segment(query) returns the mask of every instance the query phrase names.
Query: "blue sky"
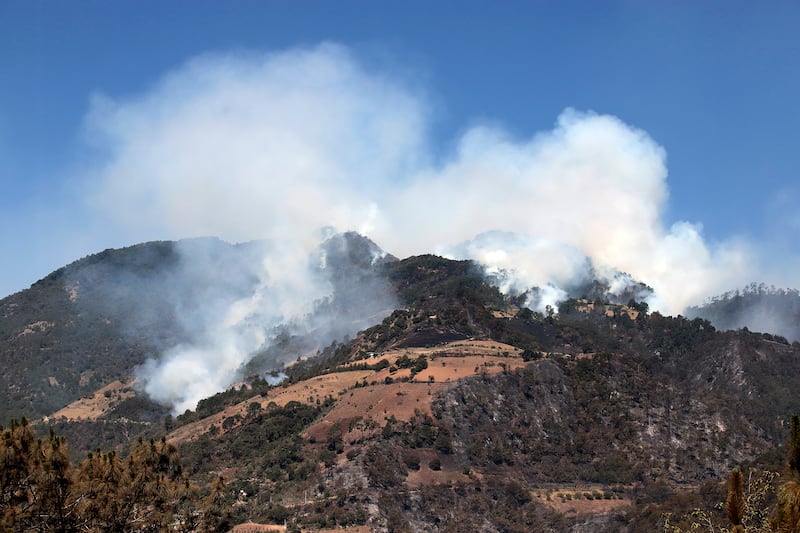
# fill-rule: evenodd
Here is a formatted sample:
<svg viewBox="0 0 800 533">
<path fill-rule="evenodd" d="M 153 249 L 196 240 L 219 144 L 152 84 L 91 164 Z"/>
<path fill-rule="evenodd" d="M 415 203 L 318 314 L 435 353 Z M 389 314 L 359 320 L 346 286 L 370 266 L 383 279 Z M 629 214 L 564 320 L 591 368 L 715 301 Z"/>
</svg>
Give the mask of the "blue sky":
<svg viewBox="0 0 800 533">
<path fill-rule="evenodd" d="M 425 105 L 426 152 L 435 160 L 453 153 L 463 133 L 478 124 L 500 128 L 508 137 L 523 139 L 551 130 L 565 108 L 613 116 L 645 133 L 666 151 L 668 197 L 660 223 L 667 227 L 680 220 L 695 224 L 708 244 L 744 240 L 759 249 L 759 267 L 749 272 L 780 285 L 793 280 L 778 263 L 794 266 L 800 253 L 800 152 L 797 148 L 800 83 L 800 4 L 789 2 L 348 2 L 150 2 L 54 2 L 0 0 L 0 227 L 0 296 L 20 290 L 62 265 L 103 248 L 128 245 L 138 238 L 176 238 L 193 233 L 116 232 L 108 217 L 87 204 L 85 173 L 96 172 L 98 158 L 86 122 L 98 94 L 120 104 L 156 91 L 160 81 L 203 53 L 270 53 L 333 42 L 345 48 L 364 72 L 392 79 Z M 573 199 L 576 203 L 597 201 L 589 197 Z"/>
</svg>

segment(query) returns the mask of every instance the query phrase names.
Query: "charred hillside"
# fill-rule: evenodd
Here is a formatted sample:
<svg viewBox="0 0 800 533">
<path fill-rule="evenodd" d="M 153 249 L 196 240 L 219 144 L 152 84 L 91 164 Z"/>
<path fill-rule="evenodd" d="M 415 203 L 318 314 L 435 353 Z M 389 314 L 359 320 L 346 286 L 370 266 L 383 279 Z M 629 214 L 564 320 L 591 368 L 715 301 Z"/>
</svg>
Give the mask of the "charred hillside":
<svg viewBox="0 0 800 533">
<path fill-rule="evenodd" d="M 349 342 L 329 347 L 318 357 L 292 367 L 289 381 L 171 433 L 198 477 L 226 467 L 233 487 L 249 495 L 240 501 L 241 518 L 273 522 L 288 519 L 308 527 L 365 524 L 375 531 L 548 531 L 654 531 L 658 517 L 644 511 L 654 504 L 666 505 L 680 491 L 723 480 L 733 466 L 754 461 L 784 440 L 786 415 L 799 409 L 800 349 L 770 336 L 746 332 L 718 332 L 707 320 L 646 314 L 644 306 L 629 307 L 575 300 L 564 303 L 558 315 L 544 316 L 509 306 L 466 265 L 430 256 L 399 261 L 389 267 L 406 306 Z"/>
<path fill-rule="evenodd" d="M 185 469 L 199 486 L 209 486 L 223 471 L 235 520 L 322 527 L 361 525 L 377 531 L 654 531 L 657 517 L 651 509 L 669 510 L 677 495 L 700 486 L 715 487 L 735 465 L 754 463 L 786 440 L 785 417 L 800 410 L 800 345 L 770 334 L 717 330 L 708 319 L 663 316 L 632 300 L 627 306 L 578 298 L 561 303 L 557 313 L 538 314 L 501 295 L 472 263 L 427 255 L 398 260 L 353 235 L 326 242 L 313 264 L 334 269 L 332 296 L 319 307 L 358 318 L 378 316 L 349 341 L 342 338 L 314 351 L 314 335 L 331 324 L 317 319 L 315 329 L 287 330 L 236 386 L 201 401 L 196 409 L 172 418 L 128 381 L 133 369 L 151 354 L 189 335 L 175 313 L 174 299 L 197 307 L 258 280 L 247 266 L 251 248 L 212 241 L 196 242 L 226 276 L 212 284 L 204 268 L 189 279 L 197 289 L 166 296 L 151 289 L 165 278 L 187 272 L 173 243 L 154 243 L 97 254 L 62 269 L 28 289 L 2 301 L 4 414 L 8 417 L 49 415 L 70 404 L 46 424 L 67 436 L 75 456 L 96 448 L 124 450 L 137 435 L 165 436 L 180 451 Z M 382 310 L 386 302 L 364 304 L 357 291 L 372 284 L 389 287 L 396 299 L 394 310 Z M 293 361 L 282 370 L 288 377 L 278 385 L 258 364 L 277 360 Z M 128 293 L 108 293 L 122 279 Z"/>
</svg>

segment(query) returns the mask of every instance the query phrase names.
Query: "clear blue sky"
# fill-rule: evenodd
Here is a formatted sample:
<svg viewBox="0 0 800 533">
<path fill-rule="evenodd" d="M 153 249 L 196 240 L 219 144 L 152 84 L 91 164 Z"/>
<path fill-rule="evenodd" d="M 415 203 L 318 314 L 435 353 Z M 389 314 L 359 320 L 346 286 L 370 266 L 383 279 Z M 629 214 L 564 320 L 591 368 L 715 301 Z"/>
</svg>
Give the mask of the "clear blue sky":
<svg viewBox="0 0 800 533">
<path fill-rule="evenodd" d="M 91 95 L 100 92 L 116 99 L 145 92 L 162 76 L 203 52 L 235 50 L 268 51 L 332 41 L 350 47 L 364 64 L 395 73 L 425 93 L 435 110 L 433 138 L 438 150 L 447 150 L 458 134 L 476 121 L 489 121 L 523 137 L 550 128 L 564 107 L 609 114 L 645 131 L 667 151 L 670 196 L 665 223 L 682 220 L 703 224 L 705 237 L 712 241 L 740 236 L 773 243 L 776 252 L 800 256 L 800 153 L 798 129 L 800 122 L 800 2 L 554 2 L 346 1 L 329 2 L 87 1 L 77 2 L 0 0 L 0 267 L 0 297 L 22 289 L 62 265 L 101 248 L 131 244 L 102 233 L 71 186 L 88 148 L 81 134 Z"/>
</svg>

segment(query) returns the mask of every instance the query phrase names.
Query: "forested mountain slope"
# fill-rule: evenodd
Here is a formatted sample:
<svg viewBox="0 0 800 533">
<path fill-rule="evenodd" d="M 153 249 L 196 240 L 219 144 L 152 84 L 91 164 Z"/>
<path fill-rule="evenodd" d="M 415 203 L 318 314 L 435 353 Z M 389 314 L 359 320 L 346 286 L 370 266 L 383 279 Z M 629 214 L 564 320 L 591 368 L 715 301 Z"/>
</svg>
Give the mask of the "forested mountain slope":
<svg viewBox="0 0 800 533">
<path fill-rule="evenodd" d="M 731 467 L 763 459 L 774 467 L 775 450 L 786 440 L 786 417 L 800 410 L 800 343 L 746 330 L 718 332 L 708 319 L 663 316 L 634 301 L 625 306 L 578 298 L 563 302 L 558 313 L 541 315 L 500 294 L 471 262 L 428 256 L 384 260 L 368 242 L 355 240 L 337 255 L 332 242 L 324 258 L 344 273 L 337 293 L 322 305 L 340 312 L 360 307 L 355 280 L 391 286 L 397 307 L 349 340 L 340 339 L 309 354 L 310 341 L 304 330 L 286 331 L 264 360 L 288 360 L 283 381 L 278 384 L 261 367 L 228 390 L 200 401 L 197 408 L 173 418 L 128 381 L 135 366 L 187 334 L 171 300 L 142 289 L 153 280 L 179 272 L 175 243 L 154 243 L 106 252 L 76 262 L 2 302 L 3 408 L 4 417 L 59 415 L 36 423 L 41 432 L 49 425 L 67 436 L 77 457 L 94 448 L 116 448 L 123 454 L 137 435 L 164 437 L 179 450 L 185 470 L 199 487 L 210 487 L 222 472 L 227 481 L 226 497 L 236 520 L 318 527 L 363 525 L 377 531 L 655 531 L 660 512 L 700 500 L 680 495 L 704 487 L 706 497 L 714 498 Z M 249 245 L 232 246 L 214 240 L 198 242 L 237 290 L 259 279 L 248 267 Z M 220 285 L 205 270 L 196 272 L 182 301 L 201 307 Z M 109 298 L 109 286 L 126 292 L 125 297 Z"/>
</svg>

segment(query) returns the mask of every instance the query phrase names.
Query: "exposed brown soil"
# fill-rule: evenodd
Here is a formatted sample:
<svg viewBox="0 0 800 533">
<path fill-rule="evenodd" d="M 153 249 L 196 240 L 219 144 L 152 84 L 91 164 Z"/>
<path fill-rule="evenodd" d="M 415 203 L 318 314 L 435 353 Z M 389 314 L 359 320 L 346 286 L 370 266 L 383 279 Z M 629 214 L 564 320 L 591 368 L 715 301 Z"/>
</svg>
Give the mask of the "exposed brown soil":
<svg viewBox="0 0 800 533">
<path fill-rule="evenodd" d="M 583 488 L 577 488 L 573 486 L 556 488 L 547 490 L 534 490 L 531 494 L 537 501 L 561 514 L 586 515 L 602 515 L 611 513 L 632 505 L 632 501 L 627 498 L 614 497 L 610 500 L 601 496 L 605 491 L 604 486 L 598 486 Z M 590 499 L 586 496 L 592 495 Z"/>
<path fill-rule="evenodd" d="M 21 337 L 26 335 L 30 335 L 36 333 L 44 333 L 56 324 L 52 322 L 42 321 L 38 321 L 27 325 L 16 337 Z"/>
<path fill-rule="evenodd" d="M 168 435 L 168 440 L 173 443 L 177 443 L 195 439 L 200 435 L 209 431 L 213 424 L 220 428 L 225 419 L 236 415 L 245 416 L 249 403 L 258 402 L 264 409 L 272 402 L 278 405 L 283 406 L 292 401 L 310 404 L 315 404 L 317 400 L 323 401 L 329 395 L 337 398 L 339 393 L 373 375 L 374 371 L 362 370 L 360 371 L 347 371 L 317 376 L 311 379 L 285 387 L 280 387 L 273 389 L 265 396 L 257 395 L 244 401 L 229 407 L 220 412 L 198 421 L 188 424 L 177 429 Z"/>
<path fill-rule="evenodd" d="M 254 533 L 283 532 L 287 531 L 286 526 L 280 525 L 260 524 L 250 522 L 234 526 L 230 533 Z M 309 533 L 370 533 L 370 528 L 367 526 L 352 526 L 332 529 L 305 529 L 302 531 Z"/>
<path fill-rule="evenodd" d="M 53 414 L 49 418 L 56 419 L 61 418 L 65 418 L 69 420 L 95 420 L 109 411 L 121 401 L 127 398 L 134 397 L 136 394 L 131 386 L 132 382 L 126 383 L 117 380 L 93 392 L 92 396 L 87 396 L 69 404 Z"/>
<path fill-rule="evenodd" d="M 286 532 L 286 527 L 282 525 L 258 524 L 259 523 L 247 522 L 249 523 L 240 524 L 232 528 L 231 533 L 254 533 L 277 532 Z"/>
<path fill-rule="evenodd" d="M 341 371 L 318 376 L 299 383 L 273 389 L 265 396 L 257 395 L 204 419 L 178 428 L 167 437 L 170 442 L 177 443 L 192 440 L 205 433 L 214 425 L 220 429 L 225 419 L 236 415 L 245 416 L 249 403 L 258 402 L 264 409 L 272 402 L 281 406 L 293 401 L 314 405 L 330 396 L 337 400 L 335 406 L 318 422 L 307 430 L 304 436 L 324 437 L 331 426 L 337 422 L 346 422 L 361 417 L 364 421 L 372 419 L 375 429 L 355 429 L 345 436 L 345 442 L 358 440 L 385 423 L 385 419 L 393 416 L 398 420 L 408 420 L 417 412 L 430 413 L 430 405 L 437 392 L 462 379 L 483 374 L 490 375 L 524 366 L 518 348 L 494 341 L 470 340 L 455 342 L 431 348 L 410 348 L 387 351 L 365 360 L 351 362 L 341 366 Z M 403 355 L 415 359 L 424 354 L 428 359 L 428 368 L 411 378 L 411 369 L 400 369 L 390 373 L 389 367 L 381 370 L 346 370 L 363 363 L 374 365 L 385 359 L 392 365 Z M 366 381 L 367 387 L 354 387 Z"/>
</svg>

